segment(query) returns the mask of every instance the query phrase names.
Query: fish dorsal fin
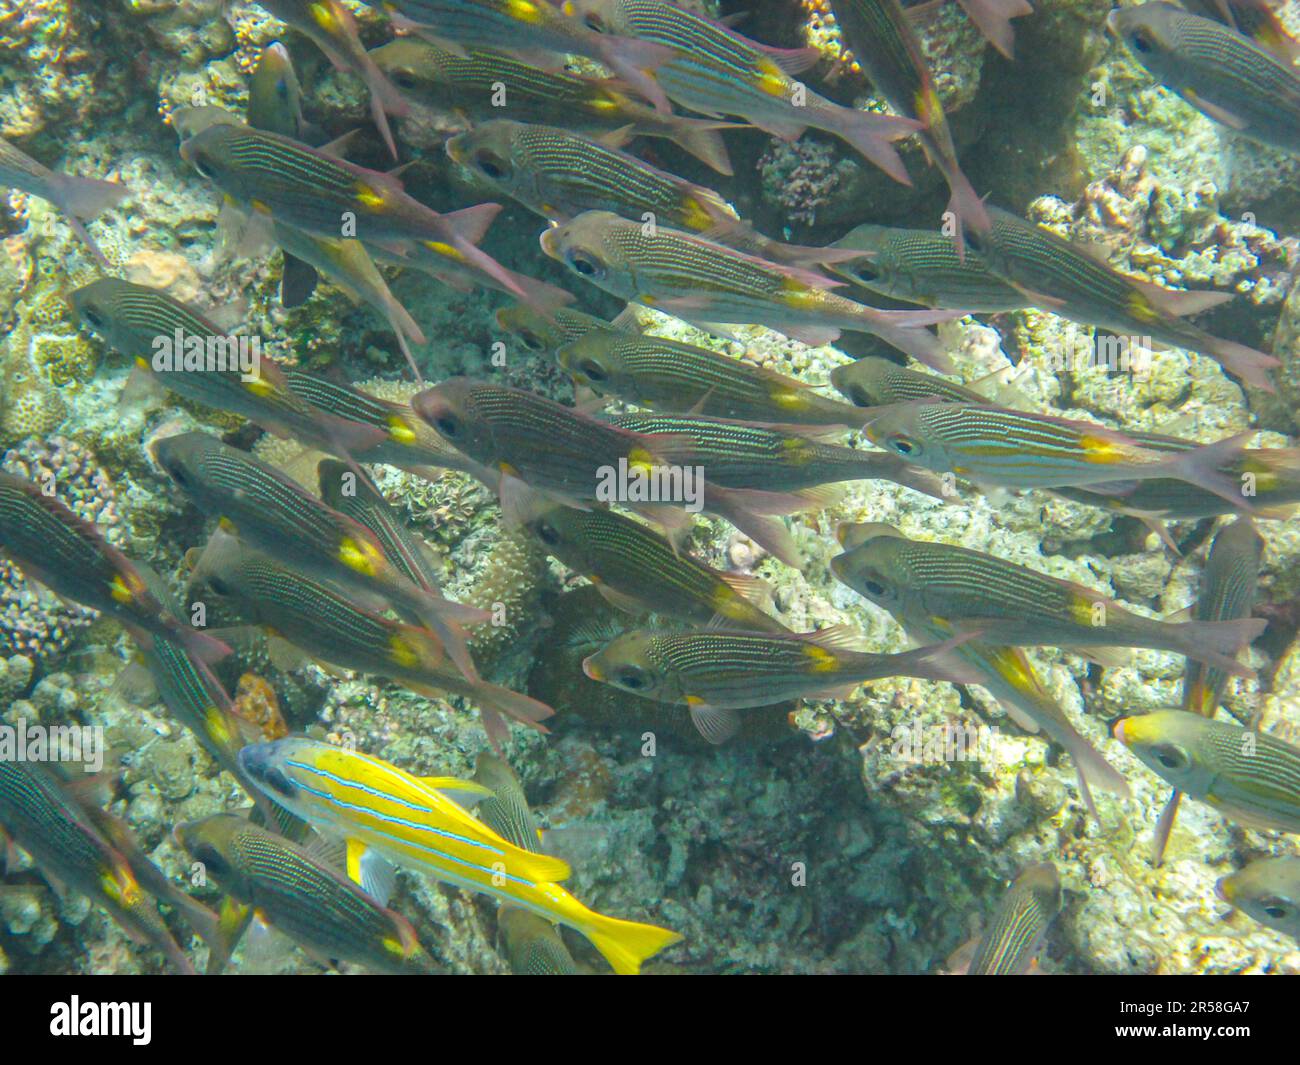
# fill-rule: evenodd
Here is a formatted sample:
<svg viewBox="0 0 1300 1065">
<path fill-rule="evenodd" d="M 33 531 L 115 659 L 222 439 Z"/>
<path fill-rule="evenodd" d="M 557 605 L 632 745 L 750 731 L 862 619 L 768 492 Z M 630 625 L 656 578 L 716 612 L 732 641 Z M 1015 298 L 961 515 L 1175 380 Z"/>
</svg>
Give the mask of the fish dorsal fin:
<svg viewBox="0 0 1300 1065">
<path fill-rule="evenodd" d="M 745 574 L 724 572 L 719 575 L 724 582 L 728 585 L 738 594 L 751 603 L 762 605 L 771 601 L 773 593 L 771 585 L 763 579 L 752 575 Z"/>
<path fill-rule="evenodd" d="M 834 650 L 858 651 L 862 650 L 862 635 L 850 625 L 844 624 L 837 624 L 809 633 L 801 634 L 803 639 L 824 648 Z"/>
<path fill-rule="evenodd" d="M 871 539 L 881 536 L 892 536 L 905 539 L 904 534 L 894 526 L 881 522 L 843 522 L 836 527 L 835 535 L 838 541 L 846 551 Z"/>
<path fill-rule="evenodd" d="M 417 778 L 425 785 L 438 791 L 454 802 L 463 807 L 471 807 L 489 798 L 495 797 L 495 791 L 476 782 L 453 777 L 442 777 L 435 776 Z"/>
<path fill-rule="evenodd" d="M 501 209 L 501 205 L 493 203 L 485 203 L 444 214 L 443 219 L 449 224 L 455 234 L 470 243 L 477 245 L 484 237 Z"/>
<path fill-rule="evenodd" d="M 344 159 L 347 149 L 360 133 L 360 129 L 354 129 L 314 149 L 318 152 L 337 159 Z"/>
<path fill-rule="evenodd" d="M 609 324 L 610 328 L 631 333 L 641 334 L 645 331 L 638 316 L 638 306 L 629 302 Z"/>
</svg>

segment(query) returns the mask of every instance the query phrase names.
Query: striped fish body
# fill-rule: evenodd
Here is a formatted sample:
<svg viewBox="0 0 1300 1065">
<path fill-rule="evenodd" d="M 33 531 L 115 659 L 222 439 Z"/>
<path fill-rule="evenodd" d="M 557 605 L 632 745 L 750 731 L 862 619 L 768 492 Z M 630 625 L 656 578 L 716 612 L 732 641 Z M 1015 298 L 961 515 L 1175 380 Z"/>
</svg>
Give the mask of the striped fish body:
<svg viewBox="0 0 1300 1065">
<path fill-rule="evenodd" d="M 177 835 L 191 855 L 223 890 L 319 958 L 348 962 L 386 973 L 428 973 L 434 968 L 408 920 L 378 902 L 296 844 L 235 815 L 220 814 L 177 827 Z"/>
<path fill-rule="evenodd" d="M 498 933 L 504 953 L 515 975 L 576 975 L 578 969 L 556 927 L 550 922 L 529 911 L 511 906 L 502 906 L 498 912 Z"/>
<path fill-rule="evenodd" d="M 1294 62 L 1299 46 L 1289 33 L 1275 11 L 1266 5 L 1245 0 L 1188 0 L 1184 7 L 1194 14 L 1218 21 L 1236 30 L 1269 50 L 1287 62 Z"/>
<path fill-rule="evenodd" d="M 644 609 L 705 625 L 722 619 L 736 628 L 774 632 L 786 631 L 785 627 L 753 604 L 727 582 L 726 575 L 686 555 L 653 530 L 620 514 L 599 508 L 584 510 L 554 505 L 527 519 L 525 525 L 548 551 L 570 569 L 590 579 L 610 599 L 634 601 Z"/>
<path fill-rule="evenodd" d="M 543 250 L 577 274 L 612 294 L 650 306 L 706 327 L 712 322 L 763 324 L 809 344 L 832 343 L 843 329 L 872 332 L 920 358 L 933 357 L 933 336 L 919 328 L 954 316 L 950 311 L 882 311 L 852 301 L 829 290 L 839 284 L 809 270 L 773 263 L 692 234 L 625 220 L 609 212 L 591 211 L 544 233 L 541 239 Z"/>
<path fill-rule="evenodd" d="M 355 451 L 354 455 L 359 461 L 386 464 L 409 470 L 437 467 L 473 472 L 473 467 L 463 456 L 448 446 L 405 404 L 382 399 L 347 384 L 301 370 L 286 370 L 286 387 L 309 406 L 329 416 L 360 424 L 382 434 L 377 445 Z"/>
<path fill-rule="evenodd" d="M 130 358 L 164 387 L 187 399 L 218 410 L 241 415 L 282 436 L 290 436 L 312 447 L 336 452 L 342 439 L 357 437 L 333 419 L 314 410 L 290 392 L 286 376 L 270 358 L 258 358 L 247 380 L 241 371 L 234 346 L 241 338 L 231 337 L 193 309 L 160 290 L 113 278 L 103 278 L 73 292 L 72 300 L 81 320 L 107 343 Z M 182 367 L 183 353 L 175 353 L 175 365 L 155 364 L 161 339 L 174 348 L 177 336 L 186 345 L 205 345 L 216 337 L 232 346 L 225 365 L 200 362 L 193 368 Z"/>
<path fill-rule="evenodd" d="M 482 793 L 481 786 L 464 781 L 417 778 L 371 756 L 304 739 L 292 738 L 245 749 L 240 758 L 246 769 L 276 801 L 325 832 L 349 841 L 349 876 L 358 880 L 368 852 L 441 881 L 494 897 L 580 931 L 600 949 L 619 972 L 637 972 L 640 962 L 681 937 L 664 929 L 610 918 L 588 909 L 558 884 L 571 872 L 563 860 L 522 850 L 498 835 L 444 793 L 449 790 Z"/>
<path fill-rule="evenodd" d="M 1002 900 L 977 949 L 968 971 L 968 975 L 1019 975 L 1027 972 L 1041 946 L 1050 925 L 1061 909 L 1062 897 L 1059 876 L 1054 866 L 1048 862 L 1028 867 L 1013 883 Z"/>
<path fill-rule="evenodd" d="M 1239 519 L 1222 528 L 1216 536 L 1201 577 L 1201 586 L 1193 614 L 1198 621 L 1219 621 L 1249 617 L 1255 597 L 1263 548 L 1262 539 L 1249 519 Z M 1183 681 L 1183 709 L 1212 718 L 1222 699 L 1229 677 L 1225 671 L 1189 658 Z"/>
<path fill-rule="evenodd" d="M 451 221 L 407 195 L 396 178 L 351 163 L 278 134 L 229 123 L 217 123 L 181 143 L 181 155 L 234 201 L 309 233 L 331 239 L 341 237 L 346 219 L 355 219 L 355 231 L 348 234 L 366 242 L 399 247 L 412 238 L 444 242 L 472 257 L 474 242 L 459 234 Z"/>
<path fill-rule="evenodd" d="M 1269 735 L 1179 710 L 1169 710 L 1121 719 L 1115 726 L 1115 735 L 1149 768 L 1187 796 L 1210 805 L 1229 819 L 1253 827 L 1300 834 L 1300 749 Z"/>
<path fill-rule="evenodd" d="M 507 474 L 533 487 L 578 500 L 595 500 L 602 469 L 618 469 L 621 461 L 630 468 L 648 468 L 674 459 L 659 443 L 588 416 L 533 393 L 455 377 L 417 395 L 411 403 L 416 412 L 450 444 L 481 465 Z"/>
<path fill-rule="evenodd" d="M 632 413 L 614 416 L 610 421 L 627 430 L 656 437 L 681 439 L 677 453 L 682 464 L 702 467 L 706 481 L 719 487 L 776 492 L 797 492 L 832 483 L 868 479 L 888 479 L 910 483 L 905 463 L 893 455 L 827 444 L 783 429 L 685 415 Z"/>
<path fill-rule="evenodd" d="M 139 883 L 125 858 L 104 837 L 80 806 L 68 796 L 52 772 L 40 763 L 0 760 L 0 828 L 30 855 L 51 878 L 74 889 L 104 908 L 135 942 L 152 944 L 164 953 L 180 972 L 193 973 L 193 967 L 175 942 L 159 914 L 155 901 Z"/>
<path fill-rule="evenodd" d="M 476 811 L 482 821 L 501 836 L 521 849 L 535 853 L 541 853 L 539 829 L 529 805 L 521 782 L 509 763 L 488 751 L 482 751 L 477 758 L 473 780 L 493 793 L 483 798 Z"/>
<path fill-rule="evenodd" d="M 563 222 L 587 210 L 610 211 L 623 217 L 693 231 L 703 231 L 736 222 L 736 216 L 717 193 L 659 169 L 626 152 L 563 128 L 501 120 L 486 122 L 447 141 L 447 154 L 500 192 L 543 217 Z"/>
<path fill-rule="evenodd" d="M 196 634 L 171 616 L 163 603 L 148 589 L 140 571 L 122 552 L 107 542 L 94 524 L 83 520 L 52 495 L 46 495 L 38 485 L 0 470 L 0 546 L 25 574 L 58 594 L 153 635 L 171 636 L 184 642 Z"/>
<path fill-rule="evenodd" d="M 825 397 L 795 379 L 715 351 L 667 339 L 611 328 L 594 329 L 557 351 L 557 359 L 578 383 L 637 406 L 720 418 L 774 423 L 834 426 L 855 424 L 862 419 L 852 407 Z"/>
<path fill-rule="evenodd" d="M 412 583 L 388 560 L 377 537 L 363 525 L 334 510 L 273 467 L 204 433 L 190 433 L 157 441 L 154 457 L 199 508 L 234 525 L 244 542 L 323 580 L 337 582 L 359 595 L 380 596 L 401 613 L 417 616 L 434 630 L 443 643 L 463 637 L 453 619 L 461 616 L 461 609 Z M 469 653 L 452 650 L 463 670 Z M 467 677 L 475 676 L 470 662 Z"/>
<path fill-rule="evenodd" d="M 932 647 L 899 654 L 873 654 L 817 641 L 817 634 L 769 634 L 717 631 L 658 633 L 642 630 L 622 635 L 583 663 L 588 677 L 656 701 L 717 710 L 736 710 L 770 705 L 792 699 L 829 697 L 864 682 L 900 675 L 936 679 L 936 669 L 926 665 L 934 653 Z"/>
<path fill-rule="evenodd" d="M 578 339 L 591 330 L 609 327 L 608 321 L 571 308 L 561 307 L 554 310 L 552 318 L 548 320 L 535 309 L 520 302 L 496 311 L 495 319 L 499 327 L 512 335 L 530 352 L 554 352 L 563 345 Z"/>
<path fill-rule="evenodd" d="M 1173 312 L 1190 299 L 1198 307 L 1206 294 L 1176 292 L 1126 276 L 1059 235 L 998 208 L 988 208 L 992 224 L 990 232 L 973 236 L 968 243 L 982 256 L 990 270 L 1025 293 L 1027 297 L 1053 313 L 1082 324 L 1093 326 L 1140 343 L 1149 341 L 1189 350 L 1213 358 L 1252 385 L 1270 387 L 1265 371 L 1277 360 L 1243 345 L 1216 337 Z"/>
<path fill-rule="evenodd" d="M 1258 43 L 1215 20 L 1201 17 L 1169 3 L 1157 2 L 1110 14 L 1107 25 L 1125 42 L 1133 56 L 1162 84 L 1208 116 L 1254 140 L 1291 152 L 1300 151 L 1300 80 L 1287 63 Z"/>
<path fill-rule="evenodd" d="M 857 407 L 873 407 L 920 400 L 966 403 L 985 403 L 987 397 L 937 375 L 910 370 L 883 358 L 868 356 L 837 367 L 831 373 L 831 384 Z"/>
<path fill-rule="evenodd" d="M 465 113 L 476 123 L 498 118 L 503 110 L 494 100 L 500 100 L 501 86 L 505 87 L 505 107 L 510 115 L 527 122 L 548 123 L 562 118 L 575 131 L 594 133 L 627 129 L 636 135 L 678 140 L 686 150 L 696 151 L 691 142 L 691 130 L 716 124 L 663 114 L 625 94 L 611 82 L 582 77 L 561 69 L 543 70 L 499 52 L 470 49 L 462 56 L 415 37 L 403 37 L 370 51 L 371 57 L 399 88 L 421 102 L 438 109 Z"/>
<path fill-rule="evenodd" d="M 859 583 L 884 589 L 878 601 L 898 604 L 910 615 L 987 625 L 988 640 L 1012 646 L 1118 646 L 1141 647 L 1201 655 L 1219 661 L 1232 652 L 1235 627 L 1211 646 L 1207 628 L 1194 624 L 1173 624 L 1137 615 L 1118 606 L 1111 599 L 1084 586 L 1049 576 L 991 555 L 959 547 L 889 535 L 875 537 L 855 548 L 844 564 Z"/>
<path fill-rule="evenodd" d="M 370 484 L 350 476 L 352 472 L 345 463 L 327 459 L 319 462 L 318 473 L 321 496 L 325 503 L 369 529 L 378 540 L 386 556 L 396 569 L 415 585 L 435 592 L 441 587 L 424 543 L 403 521 L 382 495 Z"/>
<path fill-rule="evenodd" d="M 958 254 L 952 239 L 938 231 L 888 228 L 869 224 L 859 226 L 832 246 L 865 252 L 863 259 L 832 265 L 833 272 L 873 292 L 922 305 L 988 313 L 1022 309 L 1033 305 L 1028 297 L 989 270 L 983 259 L 968 246 L 963 260 Z"/>
</svg>

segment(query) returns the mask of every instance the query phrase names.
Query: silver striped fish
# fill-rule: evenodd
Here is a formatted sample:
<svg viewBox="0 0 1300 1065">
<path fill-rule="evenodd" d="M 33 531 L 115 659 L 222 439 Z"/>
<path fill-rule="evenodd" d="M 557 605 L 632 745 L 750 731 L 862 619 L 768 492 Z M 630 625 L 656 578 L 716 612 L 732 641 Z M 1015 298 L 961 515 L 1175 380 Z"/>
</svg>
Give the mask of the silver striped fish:
<svg viewBox="0 0 1300 1065">
<path fill-rule="evenodd" d="M 1041 863 L 1027 867 L 1011 885 L 983 936 L 968 970 L 968 975 L 1019 975 L 1028 971 L 1051 923 L 1061 909 L 1062 897 L 1059 875 L 1052 863 Z"/>
</svg>

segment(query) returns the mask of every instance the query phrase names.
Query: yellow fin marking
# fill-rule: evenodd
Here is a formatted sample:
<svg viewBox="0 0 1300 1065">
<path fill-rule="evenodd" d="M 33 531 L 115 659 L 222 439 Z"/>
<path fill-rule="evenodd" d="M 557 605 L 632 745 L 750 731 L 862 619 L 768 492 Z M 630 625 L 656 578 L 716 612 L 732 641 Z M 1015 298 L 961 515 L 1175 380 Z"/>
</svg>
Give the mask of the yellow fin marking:
<svg viewBox="0 0 1300 1065">
<path fill-rule="evenodd" d="M 839 659 L 831 652 L 814 643 L 806 643 L 804 647 L 804 654 L 810 660 L 812 671 L 817 673 L 836 672 L 840 667 Z"/>
<path fill-rule="evenodd" d="M 338 554 L 339 560 L 352 569 L 368 576 L 376 576 L 382 568 L 383 554 L 369 542 L 359 541 L 352 537 L 344 537 L 340 543 Z"/>
</svg>

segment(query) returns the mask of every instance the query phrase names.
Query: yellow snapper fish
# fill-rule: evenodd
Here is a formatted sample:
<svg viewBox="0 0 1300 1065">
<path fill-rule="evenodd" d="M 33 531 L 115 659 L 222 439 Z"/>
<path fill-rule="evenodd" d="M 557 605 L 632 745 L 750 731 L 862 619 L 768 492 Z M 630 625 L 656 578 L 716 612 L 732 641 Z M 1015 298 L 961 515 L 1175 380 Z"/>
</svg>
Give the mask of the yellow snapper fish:
<svg viewBox="0 0 1300 1065">
<path fill-rule="evenodd" d="M 682 938 L 677 933 L 650 925 L 611 918 L 590 910 L 557 883 L 570 875 L 570 866 L 560 858 L 530 852 L 510 843 L 450 796 L 449 792 L 475 800 L 495 795 L 481 784 L 454 778 L 418 778 L 373 756 L 301 737 L 243 747 L 238 760 L 243 771 L 271 799 L 325 833 L 346 840 L 348 875 L 383 903 L 392 887 L 390 862 L 523 908 L 585 935 L 619 974 L 636 974 L 645 960 Z"/>
</svg>

